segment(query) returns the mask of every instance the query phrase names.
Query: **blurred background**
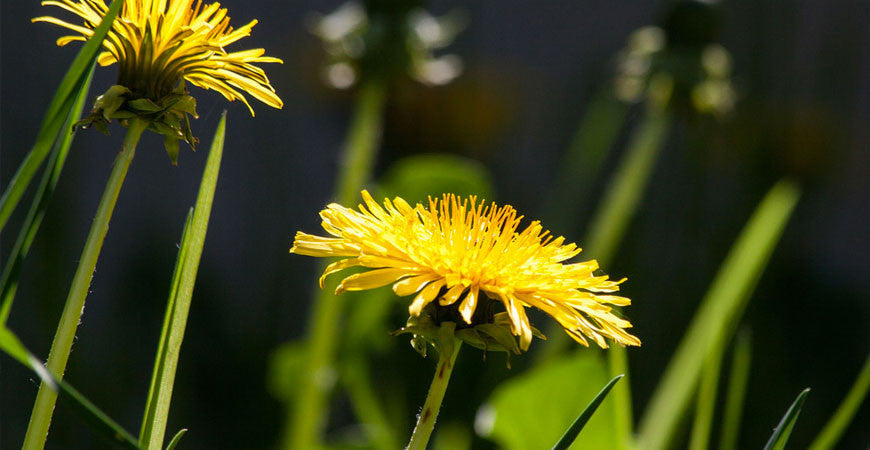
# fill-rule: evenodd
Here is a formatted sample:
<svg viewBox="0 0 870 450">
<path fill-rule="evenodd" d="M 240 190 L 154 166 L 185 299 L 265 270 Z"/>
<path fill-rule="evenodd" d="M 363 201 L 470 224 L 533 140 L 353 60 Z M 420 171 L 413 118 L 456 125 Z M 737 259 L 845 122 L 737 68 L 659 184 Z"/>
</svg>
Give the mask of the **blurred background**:
<svg viewBox="0 0 870 450">
<path fill-rule="evenodd" d="M 430 1 L 425 8 L 438 16 L 459 8 L 466 26 L 447 51 L 462 58 L 463 72 L 449 84 L 430 87 L 407 78 L 390 85 L 374 179 L 397 179 L 395 164 L 410 156 L 440 152 L 456 156 L 479 175 L 481 195 L 509 205 L 580 245 L 608 180 L 644 107 L 630 105 L 596 176 L 576 179 L 578 193 L 567 196 L 555 186 L 579 124 L 595 98 L 612 88 L 621 50 L 637 28 L 660 24 L 671 37 L 703 35 L 731 53 L 731 81 L 736 102 L 730 113 L 713 116 L 677 105 L 652 178 L 624 240 L 604 270 L 615 277 L 629 277 L 622 290 L 634 303 L 626 312 L 644 346 L 629 350 L 635 408 L 641 410 L 734 239 L 766 191 L 784 175 L 800 181 L 804 193 L 742 320 L 753 334 L 753 357 L 740 448 L 759 448 L 796 394 L 806 386 L 812 389 L 791 440 L 794 449 L 806 446 L 841 401 L 870 350 L 870 130 L 870 5 L 860 0 L 696 3 L 654 1 L 502 2 Z M 190 428 L 182 444 L 190 448 L 272 448 L 278 443 L 287 412 L 270 367 L 277 348 L 304 335 L 319 262 L 287 253 L 296 230 L 320 234 L 318 212 L 331 200 L 339 154 L 353 107 L 353 89 L 337 90 L 322 82 L 326 59 L 320 39 L 309 31 L 313 12 L 328 13 L 342 5 L 335 1 L 225 0 L 235 26 L 258 18 L 259 23 L 238 48 L 262 47 L 285 63 L 264 67 L 285 106 L 279 111 L 253 101 L 254 119 L 243 105 L 192 87 L 201 118 L 192 124 L 195 135 L 208 144 L 223 108 L 229 109 L 224 157 L 180 363 L 168 429 Z M 112 219 L 67 371 L 67 380 L 130 430 L 138 430 L 183 221 L 195 198 L 207 152 L 182 149 L 177 168 L 171 165 L 158 136 L 145 133 Z M 77 135 L 55 196 L 26 264 L 9 324 L 33 353 L 45 357 L 93 214 L 124 132 L 115 124 L 108 138 L 91 129 Z M 34 140 L 45 107 L 78 46 L 55 47 L 60 28 L 29 22 L 34 16 L 63 14 L 31 0 L 0 3 L 0 179 L 4 188 Z M 404 437 L 425 395 L 434 361 L 418 357 L 404 337 L 386 337 L 406 320 L 398 306 L 373 344 L 374 374 L 384 389 L 406 400 Z M 476 410 L 498 381 L 523 373 L 535 355 L 516 356 L 508 370 L 503 357 L 464 352 L 442 409 L 442 423 L 472 424 Z M 19 447 L 37 388 L 32 375 L 5 356 L 0 359 L 0 448 Z M 98 448 L 104 444 L 62 404 L 52 426 L 48 448 Z M 870 408 L 865 403 L 841 442 L 841 448 L 865 448 L 870 442 Z M 337 440 L 355 423 L 346 397 L 335 395 L 327 432 Z M 115 67 L 96 71 L 90 99 L 115 82 Z M 0 241 L 4 261 L 15 235 L 7 231 Z M 474 436 L 474 449 L 494 445 Z M 11 231 L 24 215 L 13 215 Z"/>
</svg>

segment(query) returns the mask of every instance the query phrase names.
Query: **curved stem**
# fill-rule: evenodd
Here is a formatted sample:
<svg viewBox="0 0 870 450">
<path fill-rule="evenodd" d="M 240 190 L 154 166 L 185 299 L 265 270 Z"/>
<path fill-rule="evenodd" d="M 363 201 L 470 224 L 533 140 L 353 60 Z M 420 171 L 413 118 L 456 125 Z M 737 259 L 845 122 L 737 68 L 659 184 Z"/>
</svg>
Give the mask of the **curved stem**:
<svg viewBox="0 0 870 450">
<path fill-rule="evenodd" d="M 461 340 L 455 339 L 451 352 L 439 352 L 439 362 L 423 407 L 419 415 L 418 420 L 406 450 L 425 450 L 434 427 L 449 381 L 456 359 L 462 344 Z"/>
<path fill-rule="evenodd" d="M 57 329 L 46 366 L 50 373 L 60 380 L 63 376 L 92 277 L 118 195 L 135 152 L 135 148 L 142 133 L 147 126 L 147 122 L 134 117 L 130 122 L 121 151 L 116 159 L 84 247 Z M 58 393 L 41 382 L 23 445 L 24 450 L 40 449 L 44 447 Z"/>
<path fill-rule="evenodd" d="M 327 399 L 335 380 L 336 368 L 333 360 L 340 330 L 340 318 L 343 304 L 342 297 L 333 294 L 338 281 L 328 281 L 324 289 L 317 293 L 314 300 L 310 321 L 311 326 L 307 339 L 307 360 L 298 393 L 288 417 L 288 422 L 281 448 L 290 449 L 306 449 L 315 447 L 324 422 Z M 371 80 L 361 86 L 356 108 L 351 122 L 335 188 L 335 201 L 341 204 L 351 204 L 370 175 L 380 137 L 385 94 L 383 83 L 377 80 Z"/>
</svg>

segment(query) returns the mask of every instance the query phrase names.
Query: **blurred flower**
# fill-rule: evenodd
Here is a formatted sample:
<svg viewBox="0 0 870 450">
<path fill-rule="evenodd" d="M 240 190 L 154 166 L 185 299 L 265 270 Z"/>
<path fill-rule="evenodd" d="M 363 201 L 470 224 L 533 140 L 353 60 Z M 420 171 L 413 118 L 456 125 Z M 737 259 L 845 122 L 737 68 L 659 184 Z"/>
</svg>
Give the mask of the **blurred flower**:
<svg viewBox="0 0 870 450">
<path fill-rule="evenodd" d="M 454 55 L 435 56 L 434 52 L 449 45 L 464 26 L 464 17 L 458 13 L 453 13 L 437 18 L 410 3 L 405 7 L 363 6 L 356 2 L 347 2 L 330 14 L 313 16 L 310 27 L 312 32 L 322 40 L 329 59 L 323 73 L 325 80 L 330 86 L 341 89 L 349 88 L 356 84 L 366 70 L 383 72 L 398 71 L 406 73 L 416 80 L 427 85 L 442 85 L 448 83 L 462 72 L 462 60 Z"/>
<path fill-rule="evenodd" d="M 661 27 L 649 26 L 639 29 L 630 35 L 627 46 L 617 56 L 617 71 L 614 81 L 614 92 L 616 97 L 626 102 L 637 102 L 645 100 L 658 107 L 665 107 L 673 101 L 690 104 L 696 112 L 717 115 L 723 115 L 733 110 L 736 94 L 731 82 L 731 56 L 725 48 L 715 43 L 676 44 L 669 41 L 668 35 Z"/>
<path fill-rule="evenodd" d="M 564 237 L 552 238 L 536 220 L 519 232 L 521 218 L 511 206 L 485 205 L 474 197 L 462 199 L 446 194 L 440 199 L 430 199 L 428 209 L 419 203 L 413 207 L 399 197 L 380 206 L 366 191 L 361 191 L 365 203 L 357 211 L 332 203 L 320 213 L 323 228 L 333 237 L 323 237 L 297 232 L 291 252 L 308 256 L 345 258 L 328 266 L 320 280 L 321 288 L 327 275 L 355 266 L 374 269 L 345 277 L 335 293 L 372 289 L 390 284 L 398 296 L 416 295 L 408 308 L 412 319 L 405 331 L 416 332 L 449 321 L 457 323 L 457 336 L 462 338 L 460 330 L 475 327 L 496 342 L 500 340 L 497 331 L 478 327 L 482 325 L 500 326 L 519 338 L 519 350 L 527 350 L 534 333 L 524 308 L 534 306 L 555 318 L 570 336 L 585 346 L 589 337 L 604 349 L 608 346 L 605 337 L 626 345 L 640 345 L 640 340 L 624 331 L 632 325 L 615 315 L 609 305 L 629 305 L 630 299 L 608 294 L 617 291 L 619 282 L 592 273 L 599 268 L 596 261 L 562 264 L 581 252 L 574 244 L 563 245 Z M 500 304 L 504 309 L 503 314 L 493 311 Z M 512 347 L 506 342 L 501 349 Z"/>
<path fill-rule="evenodd" d="M 98 99 L 95 114 L 85 124 L 105 128 L 106 122 L 113 118 L 124 120 L 137 116 L 147 119 L 151 124 L 150 128 L 171 140 L 167 148 L 175 160 L 170 146 L 181 138 L 195 145 L 190 135 L 187 114 L 195 116 L 195 101 L 186 92 L 183 80 L 205 89 L 214 89 L 230 101 L 239 100 L 247 105 L 253 116 L 254 112 L 243 93 L 248 94 L 272 107 L 281 108 L 283 104 L 262 69 L 253 63 L 282 63 L 280 59 L 264 56 L 265 49 L 226 52 L 225 47 L 249 35 L 256 19 L 237 29 L 230 27 L 226 9 L 215 3 L 204 6 L 200 0 L 125 0 L 124 5 L 103 43 L 105 50 L 97 59 L 101 66 L 119 63 L 119 83 Z M 64 9 L 84 19 L 84 25 L 77 25 L 49 16 L 36 17 L 32 21 L 53 23 L 78 33 L 58 38 L 57 45 L 62 46 L 74 41 L 84 41 L 91 36 L 108 9 L 104 0 L 55 0 L 41 3 Z"/>
</svg>

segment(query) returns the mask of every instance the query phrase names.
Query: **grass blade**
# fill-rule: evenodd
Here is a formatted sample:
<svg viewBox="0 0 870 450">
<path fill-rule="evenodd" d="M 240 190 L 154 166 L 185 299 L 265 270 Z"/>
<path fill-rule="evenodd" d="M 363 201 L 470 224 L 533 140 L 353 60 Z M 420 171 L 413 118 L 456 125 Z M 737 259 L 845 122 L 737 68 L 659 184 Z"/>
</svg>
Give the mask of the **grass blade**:
<svg viewBox="0 0 870 450">
<path fill-rule="evenodd" d="M 666 447 L 671 440 L 698 384 L 706 355 L 732 334 L 774 248 L 779 239 L 799 197 L 799 188 L 792 182 L 784 180 L 776 184 L 768 193 L 757 208 L 730 251 L 699 308 L 653 395 L 640 426 L 639 443 L 641 448 L 659 449 Z"/>
<path fill-rule="evenodd" d="M 0 349 L 31 370 L 44 382 L 60 393 L 61 398 L 77 410 L 82 418 L 93 426 L 93 428 L 115 445 L 122 448 L 139 449 L 138 443 L 135 438 L 107 415 L 71 386 L 63 381 L 53 377 L 40 361 L 27 350 L 17 337 L 7 328 L 0 326 Z"/>
<path fill-rule="evenodd" d="M 75 133 L 61 133 L 60 139 L 56 140 L 49 157 L 48 167 L 43 176 L 26 217 L 6 263 L 0 276 L 0 325 L 5 324 L 8 317 L 17 287 L 18 276 L 23 262 L 28 252 L 38 230 L 65 163 L 66 157 Z M 77 119 L 86 99 L 93 73 L 93 63 L 87 75 L 83 80 L 83 84 L 77 87 L 75 101 L 69 110 L 61 130 L 69 130 Z"/>
<path fill-rule="evenodd" d="M 810 446 L 810 450 L 826 450 L 834 447 L 849 424 L 865 398 L 870 388 L 870 357 L 869 355 L 864 364 L 858 377 L 834 415 L 828 422 L 823 429 Z"/>
<path fill-rule="evenodd" d="M 624 376 L 618 375 L 608 382 L 596 396 L 581 413 L 557 443 L 553 446 L 552 450 L 565 450 L 574 442 L 578 435 L 589 420 L 606 397 L 615 384 Z"/>
<path fill-rule="evenodd" d="M 225 111 L 215 132 L 196 203 L 192 215 L 188 215 L 174 275 L 163 328 L 156 358 L 139 440 L 141 447 L 151 449 L 161 449 L 165 433 L 178 360 L 186 326 L 195 282 L 206 234 L 221 161 L 225 135 L 226 113 Z"/>
<path fill-rule="evenodd" d="M 64 123 L 80 91 L 86 80 L 100 50 L 102 43 L 123 3 L 119 0 L 114 2 L 109 8 L 100 24 L 79 52 L 61 82 L 45 113 L 36 141 L 16 172 L 0 199 L 0 230 L 2 230 L 36 172 L 47 156 L 51 148 L 61 133 L 67 133 Z"/>
<path fill-rule="evenodd" d="M 740 424 L 747 385 L 750 371 L 751 355 L 751 335 L 746 329 L 737 334 L 734 347 L 728 386 L 725 403 L 720 440 L 720 450 L 733 450 L 737 448 Z"/>
<path fill-rule="evenodd" d="M 715 407 L 719 383 L 719 379 L 724 345 L 718 345 L 707 357 L 702 370 L 695 414 L 689 446 L 690 450 L 704 450 L 708 448 L 712 424 L 715 413 Z"/>
<path fill-rule="evenodd" d="M 798 396 L 792 404 L 777 426 L 774 430 L 773 434 L 765 446 L 763 450 L 780 450 L 784 449 L 792 430 L 810 389 L 806 387 Z"/>
<path fill-rule="evenodd" d="M 176 434 L 171 440 L 167 447 L 166 446 L 166 450 L 174 450 L 177 446 L 181 439 L 186 433 L 189 429 L 180 429 Z"/>
</svg>

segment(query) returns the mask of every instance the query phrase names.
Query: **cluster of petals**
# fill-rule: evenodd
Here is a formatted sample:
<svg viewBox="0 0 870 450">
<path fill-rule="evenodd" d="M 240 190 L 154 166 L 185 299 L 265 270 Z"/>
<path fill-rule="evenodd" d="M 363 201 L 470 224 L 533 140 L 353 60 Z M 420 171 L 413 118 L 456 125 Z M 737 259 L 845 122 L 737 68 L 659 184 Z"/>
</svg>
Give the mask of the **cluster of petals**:
<svg viewBox="0 0 870 450">
<path fill-rule="evenodd" d="M 201 88 L 215 90 L 231 101 L 239 100 L 245 103 L 253 116 L 253 110 L 245 97 L 244 92 L 272 107 L 281 108 L 283 104 L 270 83 L 264 71 L 253 63 L 281 63 L 281 59 L 265 56 L 265 49 L 256 49 L 228 52 L 224 48 L 250 34 L 256 19 L 237 29 L 230 27 L 227 10 L 216 3 L 205 5 L 199 0 L 117 0 L 125 3 L 103 43 L 105 50 L 98 58 L 99 65 L 106 66 L 117 62 L 120 67 L 119 84 L 146 96 L 155 97 L 167 94 L 181 78 Z M 77 33 L 57 39 L 57 44 L 62 46 L 74 41 L 84 41 L 91 36 L 108 10 L 105 0 L 48 0 L 41 4 L 61 8 L 78 16 L 84 21 L 80 26 L 51 16 L 34 17 L 33 22 L 47 22 L 61 26 Z"/>
<path fill-rule="evenodd" d="M 443 307 L 458 303 L 458 310 L 465 322 L 471 324 L 475 309 L 486 297 L 501 303 L 511 319 L 511 332 L 519 338 L 522 350 L 528 349 L 533 334 L 525 308 L 534 307 L 553 317 L 572 338 L 587 346 L 587 337 L 606 349 L 608 338 L 624 345 L 640 345 L 639 339 L 625 331 L 632 324 L 614 313 L 612 305 L 622 306 L 630 304 L 630 299 L 612 294 L 623 280 L 615 281 L 604 275 L 594 275 L 599 266 L 595 260 L 575 263 L 564 263 L 582 251 L 574 244 L 565 244 L 562 237 L 553 238 L 536 220 L 518 232 L 522 217 L 510 206 L 485 205 L 474 197 L 462 199 L 451 194 L 429 199 L 428 208 L 420 204 L 412 206 L 399 197 L 377 204 L 368 192 L 362 191 L 364 203 L 356 210 L 332 203 L 320 213 L 323 229 L 332 237 L 324 237 L 297 232 L 291 252 L 308 256 L 344 258 L 328 266 L 320 280 L 321 288 L 327 275 L 355 266 L 373 269 L 345 277 L 335 293 L 371 289 L 392 284 L 393 291 L 399 296 L 415 295 L 409 306 L 409 314 L 417 317 L 429 303 L 436 301 Z"/>
</svg>

